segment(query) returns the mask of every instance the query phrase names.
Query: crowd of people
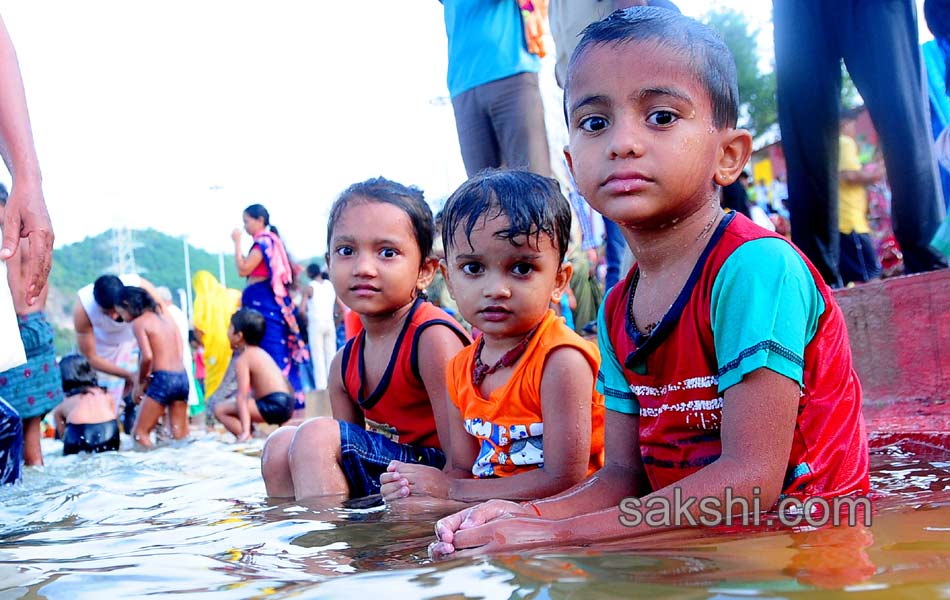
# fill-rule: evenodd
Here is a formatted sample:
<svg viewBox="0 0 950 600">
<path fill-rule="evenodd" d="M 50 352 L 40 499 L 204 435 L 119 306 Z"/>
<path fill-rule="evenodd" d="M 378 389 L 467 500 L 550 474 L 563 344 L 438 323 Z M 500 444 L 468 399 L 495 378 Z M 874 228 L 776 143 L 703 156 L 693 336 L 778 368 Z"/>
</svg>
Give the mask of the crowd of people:
<svg viewBox="0 0 950 600">
<path fill-rule="evenodd" d="M 302 500 L 318 496 L 367 497 L 397 503 L 411 496 L 478 503 L 437 522 L 433 554 L 598 542 L 647 534 L 656 526 L 627 527 L 621 518 L 621 500 L 742 497 L 768 510 L 780 497 L 825 498 L 869 493 L 868 444 L 845 322 L 831 287 L 879 276 L 866 219 L 868 187 L 881 181 L 884 169 L 855 164 L 848 113 L 828 136 L 839 137 L 840 206 L 829 220 L 838 235 L 825 236 L 824 225 L 805 228 L 823 263 L 792 243 L 801 227 L 801 173 L 790 159 L 789 182 L 741 182 L 753 148 L 750 133 L 736 126 L 740 114 L 736 66 L 721 37 L 666 2 L 551 2 L 569 143 L 564 152 L 572 181 L 563 187 L 552 175 L 543 126 L 495 104 L 538 117 L 536 66 L 544 46 L 533 33 L 547 3 L 444 0 L 449 47 L 449 83 L 468 177 L 435 216 L 421 190 L 380 177 L 353 184 L 333 203 L 327 227 L 326 270 L 310 264 L 306 286 L 265 206 L 252 204 L 241 215 L 253 245 L 245 253 L 240 229 L 233 232 L 234 260 L 247 285 L 224 320 L 195 315 L 196 343 L 223 336 L 233 352 L 206 405 L 238 442 L 249 439 L 260 422 L 280 426 L 265 441 L 260 467 L 268 497 Z M 135 444 L 148 448 L 163 427 L 177 440 L 188 435 L 188 402 L 196 377 L 188 338 L 164 293 L 137 275 L 104 275 L 80 291 L 74 317 L 80 354 L 54 360 L 41 322 L 43 261 L 21 246 L 27 274 L 10 269 L 10 282 L 26 343 L 27 367 L 17 367 L 39 413 L 24 411 L 27 465 L 43 462 L 32 420 L 53 407 L 65 452 L 117 450 L 120 415 Z M 606 234 L 606 287 L 597 275 L 602 258 L 582 243 L 587 205 L 611 224 Z M 941 256 L 904 236 L 908 273 L 940 267 Z M 311 385 L 328 393 L 333 416 L 304 419 L 304 391 Z M 6 474 L 19 457 L 5 417 L 0 423 Z M 471 63 L 488 46 L 497 64 Z M 654 4 L 612 12 L 615 4 Z M 632 269 L 621 268 L 624 251 L 633 257 Z M 790 8 L 775 0 L 777 20 Z"/>
</svg>

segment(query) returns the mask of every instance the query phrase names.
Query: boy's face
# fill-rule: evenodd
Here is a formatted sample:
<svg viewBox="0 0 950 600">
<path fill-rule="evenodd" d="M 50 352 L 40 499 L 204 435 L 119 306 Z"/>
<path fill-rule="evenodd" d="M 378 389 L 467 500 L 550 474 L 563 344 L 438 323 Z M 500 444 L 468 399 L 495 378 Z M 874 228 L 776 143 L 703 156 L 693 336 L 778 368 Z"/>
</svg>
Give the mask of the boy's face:
<svg viewBox="0 0 950 600">
<path fill-rule="evenodd" d="M 710 98 L 682 53 L 646 41 L 588 47 L 574 69 L 567 94 L 570 141 L 567 158 L 580 192 L 594 208 L 614 221 L 633 229 L 657 229 L 671 224 L 708 204 L 714 196 L 714 183 L 725 185 L 734 181 L 747 159 L 748 147 L 742 156 L 742 143 L 734 147 L 735 137 L 748 138 L 748 133 L 729 128 L 721 130 L 715 126 Z"/>
<path fill-rule="evenodd" d="M 552 301 L 558 301 L 570 278 L 571 266 L 560 264 L 558 251 L 550 237 L 543 233 L 537 238 L 515 239 L 522 246 L 517 246 L 495 234 L 510 227 L 507 216 L 500 215 L 490 220 L 478 222 L 468 239 L 462 229 L 455 230 L 451 247 L 447 248 L 443 269 L 449 290 L 466 320 L 492 339 L 501 341 L 508 338 L 519 340 L 542 319 Z"/>
<path fill-rule="evenodd" d="M 230 344 L 230 347 L 234 350 L 240 349 L 243 345 L 243 334 L 235 331 L 233 324 L 229 324 L 229 327 L 227 333 L 228 340 Z"/>
</svg>

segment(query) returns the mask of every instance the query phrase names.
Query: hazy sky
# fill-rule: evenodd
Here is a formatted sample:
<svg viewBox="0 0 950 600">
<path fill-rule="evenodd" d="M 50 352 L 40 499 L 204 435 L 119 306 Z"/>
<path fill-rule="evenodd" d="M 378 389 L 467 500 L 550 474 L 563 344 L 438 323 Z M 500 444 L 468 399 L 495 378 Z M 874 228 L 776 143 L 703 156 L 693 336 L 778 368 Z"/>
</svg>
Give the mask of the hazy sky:
<svg viewBox="0 0 950 600">
<path fill-rule="evenodd" d="M 59 246 L 122 224 L 134 228 L 152 227 L 174 235 L 186 235 L 197 246 L 216 251 L 230 249 L 229 231 L 240 225 L 241 210 L 254 201 L 266 205 L 294 254 L 305 258 L 325 251 L 325 220 L 332 200 L 349 184 L 378 174 L 423 188 L 430 199 L 443 198 L 464 180 L 451 105 L 446 102 L 446 44 L 441 4 L 435 0 L 304 1 L 180 0 L 14 0 L 0 2 L 0 11 L 17 47 L 45 183 L 44 188 Z M 743 9 L 761 30 L 764 62 L 771 57 L 770 2 L 763 0 L 721 0 L 720 4 Z M 703 0 L 679 0 L 684 13 L 698 17 L 713 3 Z"/>
</svg>

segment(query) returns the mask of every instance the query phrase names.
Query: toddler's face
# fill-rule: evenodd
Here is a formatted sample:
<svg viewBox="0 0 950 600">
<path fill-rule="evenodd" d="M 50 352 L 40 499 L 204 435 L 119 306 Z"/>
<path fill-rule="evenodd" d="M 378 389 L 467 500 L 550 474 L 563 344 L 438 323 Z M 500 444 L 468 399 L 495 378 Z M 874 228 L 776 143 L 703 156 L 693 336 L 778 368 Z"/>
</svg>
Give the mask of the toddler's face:
<svg viewBox="0 0 950 600">
<path fill-rule="evenodd" d="M 580 192 L 596 210 L 614 221 L 633 229 L 657 229 L 668 225 L 707 204 L 714 189 L 714 180 L 723 134 L 715 125 L 709 96 L 682 53 L 650 42 L 635 42 L 619 45 L 611 44 L 587 48 L 574 69 L 567 94 L 570 141 L 568 159 Z"/>
<path fill-rule="evenodd" d="M 559 300 L 570 277 L 570 267 L 561 267 L 558 251 L 550 237 L 542 233 L 539 237 L 515 238 L 516 245 L 496 234 L 510 227 L 507 216 L 500 215 L 490 220 L 479 222 L 467 237 L 461 228 L 455 231 L 451 248 L 447 248 L 444 269 L 449 289 L 465 319 L 488 337 L 499 340 L 510 338 L 519 340 L 541 320 L 548 309 L 550 302 Z"/>
</svg>

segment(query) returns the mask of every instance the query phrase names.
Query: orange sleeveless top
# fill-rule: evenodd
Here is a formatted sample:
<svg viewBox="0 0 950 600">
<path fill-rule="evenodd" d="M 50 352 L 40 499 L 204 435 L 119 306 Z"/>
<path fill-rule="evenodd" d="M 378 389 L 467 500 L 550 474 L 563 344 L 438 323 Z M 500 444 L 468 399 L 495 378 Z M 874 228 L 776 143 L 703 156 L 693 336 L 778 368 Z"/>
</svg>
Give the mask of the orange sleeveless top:
<svg viewBox="0 0 950 600">
<path fill-rule="evenodd" d="M 487 399 L 482 397 L 472 379 L 476 344 L 466 347 L 449 362 L 447 379 L 450 397 L 461 413 L 466 431 L 480 441 L 480 451 L 472 470 L 475 477 L 506 477 L 543 466 L 543 440 L 544 428 L 540 392 L 545 360 L 553 350 L 565 346 L 576 348 L 588 361 L 592 374 L 591 405 L 591 443 L 588 475 L 601 468 L 604 460 L 604 398 L 595 388 L 600 359 L 597 346 L 584 340 L 565 325 L 563 319 L 549 309 L 507 383 L 493 391 Z M 560 432 L 552 431 L 550 435 L 557 436 Z"/>
</svg>

